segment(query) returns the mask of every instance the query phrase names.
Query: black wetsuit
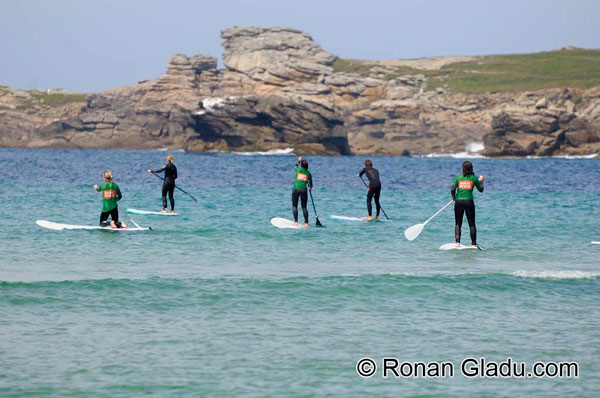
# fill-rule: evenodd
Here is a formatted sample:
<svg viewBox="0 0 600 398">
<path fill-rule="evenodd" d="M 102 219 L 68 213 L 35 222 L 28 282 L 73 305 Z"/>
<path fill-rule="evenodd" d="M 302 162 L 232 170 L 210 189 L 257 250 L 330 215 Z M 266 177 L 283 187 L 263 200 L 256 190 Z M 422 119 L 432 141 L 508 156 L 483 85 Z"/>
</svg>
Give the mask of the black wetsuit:
<svg viewBox="0 0 600 398">
<path fill-rule="evenodd" d="M 164 181 L 162 189 L 162 200 L 163 208 L 166 209 L 167 207 L 167 192 L 171 206 L 171 211 L 174 211 L 174 207 L 175 203 L 174 198 L 175 180 L 177 177 L 177 167 L 173 164 L 169 163 L 158 170 L 151 170 L 152 173 L 160 173 L 164 171 L 165 175 Z"/>
<path fill-rule="evenodd" d="M 372 199 L 375 199 L 376 209 L 376 216 L 379 217 L 381 207 L 379 201 L 381 189 L 381 183 L 379 178 L 379 174 L 378 170 L 372 167 L 365 167 L 359 174 L 360 177 L 365 174 L 366 174 L 369 181 L 369 188 L 367 196 L 367 205 L 368 215 L 372 217 L 372 207 L 371 203 Z"/>
<path fill-rule="evenodd" d="M 308 224 L 308 208 L 307 210 L 308 188 L 312 189 L 313 186 L 311 173 L 306 169 L 300 167 L 301 162 L 297 162 L 295 167 L 296 179 L 292 193 L 292 208 L 294 221 L 298 223 L 298 202 L 300 198 L 305 224 Z"/>
<path fill-rule="evenodd" d="M 308 223 L 308 219 L 307 200 L 308 196 L 307 193 L 307 189 L 294 189 L 292 192 L 292 207 L 294 219 L 295 222 L 298 222 L 298 202 L 300 198 L 305 224 Z"/>
<path fill-rule="evenodd" d="M 456 200 L 454 209 L 455 215 L 455 241 L 460 244 L 461 236 L 461 230 L 463 219 L 463 215 L 466 213 L 467 218 L 469 226 L 472 245 L 476 245 L 477 240 L 476 239 L 477 236 L 475 220 L 475 206 L 473 200 Z"/>
<path fill-rule="evenodd" d="M 109 216 L 111 216 L 112 220 L 114 221 L 117 228 L 121 228 L 121 224 L 119 221 L 118 207 L 115 207 L 115 208 L 109 211 L 105 212 L 101 212 L 100 219 L 100 226 L 105 227 L 110 225 L 110 222 L 107 221 Z"/>
</svg>

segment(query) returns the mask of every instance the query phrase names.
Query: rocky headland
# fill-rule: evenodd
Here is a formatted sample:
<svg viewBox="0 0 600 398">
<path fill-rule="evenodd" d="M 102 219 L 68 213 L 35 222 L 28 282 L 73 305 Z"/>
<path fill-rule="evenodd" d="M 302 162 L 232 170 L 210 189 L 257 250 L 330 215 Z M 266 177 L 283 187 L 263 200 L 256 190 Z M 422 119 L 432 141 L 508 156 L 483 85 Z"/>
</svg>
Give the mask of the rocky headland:
<svg viewBox="0 0 600 398">
<path fill-rule="evenodd" d="M 50 90 L 18 90 L 0 85 L 0 147 L 29 147 L 179 149 L 190 151 L 261 151 L 291 147 L 298 153 L 337 155 L 343 154 L 417 155 L 463 152 L 469 148 L 485 146 L 480 153 L 489 156 L 531 156 L 588 155 L 600 153 L 600 85 L 581 88 L 566 86 L 527 90 L 498 90 L 475 92 L 456 90 L 444 83 L 449 66 L 481 63 L 477 57 L 438 58 L 409 61 L 363 61 L 343 60 L 321 48 L 308 34 L 291 28 L 233 27 L 222 31 L 224 69 L 217 68 L 217 58 L 206 55 L 174 55 L 169 58 L 165 75 L 149 81 L 89 95 Z"/>
</svg>

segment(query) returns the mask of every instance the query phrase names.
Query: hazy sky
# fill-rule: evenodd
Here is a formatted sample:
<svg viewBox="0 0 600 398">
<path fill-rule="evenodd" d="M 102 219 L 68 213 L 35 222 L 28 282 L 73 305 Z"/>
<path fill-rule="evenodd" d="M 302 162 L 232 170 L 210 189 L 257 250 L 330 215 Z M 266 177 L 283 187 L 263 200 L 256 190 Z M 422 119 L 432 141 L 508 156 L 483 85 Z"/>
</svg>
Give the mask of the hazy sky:
<svg viewBox="0 0 600 398">
<path fill-rule="evenodd" d="M 328 51 L 342 57 L 365 59 L 392 59 L 447 55 L 474 55 L 527 52 L 556 49 L 569 44 L 589 48 L 600 48 L 600 0 L 341 0 L 91 0 L 0 0 L 0 84 L 18 88 L 60 88 L 84 92 L 99 91 L 157 77 L 164 73 L 168 56 L 175 53 L 221 55 L 219 30 L 235 25 L 288 26 L 304 30 Z"/>
</svg>

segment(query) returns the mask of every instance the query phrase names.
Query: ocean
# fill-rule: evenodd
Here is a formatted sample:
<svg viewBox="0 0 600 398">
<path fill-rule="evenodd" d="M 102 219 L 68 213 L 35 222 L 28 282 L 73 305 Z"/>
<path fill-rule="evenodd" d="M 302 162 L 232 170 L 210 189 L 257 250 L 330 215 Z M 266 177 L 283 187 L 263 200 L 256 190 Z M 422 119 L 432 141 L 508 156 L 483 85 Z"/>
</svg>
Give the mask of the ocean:
<svg viewBox="0 0 600 398">
<path fill-rule="evenodd" d="M 309 199 L 310 227 L 306 230 L 276 229 L 269 222 L 272 217 L 291 218 L 291 195 L 296 155 L 204 154 L 173 152 L 179 173 L 178 185 L 199 199 L 197 203 L 175 190 L 177 217 L 132 216 L 139 225 L 152 227 L 152 231 L 133 233 L 98 231 L 50 231 L 35 224 L 38 219 L 74 224 L 96 225 L 101 208 L 101 196 L 91 188 L 109 168 L 122 192 L 120 219 L 130 223 L 125 208 L 161 210 L 161 181 L 145 171 L 163 165 L 167 151 L 29 149 L 1 149 L 0 161 L 7 166 L 0 189 L 3 207 L 0 235 L 0 397 L 136 397 L 140 396 L 207 397 L 469 397 L 594 396 L 600 389 L 600 245 L 590 245 L 600 239 L 600 159 L 472 159 L 476 175 L 485 174 L 485 192 L 475 192 L 478 241 L 486 250 L 440 251 L 438 246 L 454 241 L 454 215 L 451 207 L 432 220 L 415 241 L 408 242 L 402 233 L 408 226 L 423 222 L 449 201 L 452 178 L 461 172 L 462 157 L 371 157 L 383 180 L 381 203 L 392 222 L 349 222 L 328 220 L 330 214 L 358 217 L 366 216 L 365 188 L 357 177 L 365 157 L 308 157 L 315 184 L 313 194 L 322 228 L 317 228 Z M 461 362 L 468 358 L 522 362 L 529 368 L 536 362 L 576 362 L 579 377 L 469 377 L 461 373 Z M 455 377 L 382 377 L 382 363 L 387 356 L 402 362 L 448 362 L 455 365 Z M 378 368 L 372 377 L 360 377 L 356 366 L 362 358 L 373 358 Z M 463 243 L 470 243 L 466 219 L 463 224 Z"/>
</svg>

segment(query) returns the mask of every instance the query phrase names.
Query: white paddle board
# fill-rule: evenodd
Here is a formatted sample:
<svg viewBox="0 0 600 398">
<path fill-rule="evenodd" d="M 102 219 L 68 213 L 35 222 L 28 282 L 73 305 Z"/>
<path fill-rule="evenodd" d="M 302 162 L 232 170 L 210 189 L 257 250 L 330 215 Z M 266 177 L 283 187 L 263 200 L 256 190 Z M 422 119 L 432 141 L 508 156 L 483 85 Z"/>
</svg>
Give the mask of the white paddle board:
<svg viewBox="0 0 600 398">
<path fill-rule="evenodd" d="M 134 214 L 143 215 L 151 215 L 172 216 L 176 216 L 179 214 L 177 213 L 164 212 L 156 211 L 152 211 L 129 208 L 128 207 L 127 212 Z"/>
<path fill-rule="evenodd" d="M 600 245 L 600 241 L 592 241 L 591 244 L 598 245 Z"/>
<path fill-rule="evenodd" d="M 478 246 L 470 246 L 472 245 L 466 246 L 461 244 L 460 246 L 456 246 L 456 243 L 450 243 L 440 246 L 439 250 L 484 250 L 481 246 L 477 245 Z"/>
<path fill-rule="evenodd" d="M 55 230 L 62 230 L 66 229 L 71 230 L 95 230 L 118 231 L 127 232 L 144 231 L 152 229 L 148 227 L 140 227 L 118 228 L 113 228 L 109 226 L 105 227 L 97 226 L 93 226 L 75 225 L 59 223 L 43 220 L 37 220 L 36 224 L 44 228 Z"/>
<path fill-rule="evenodd" d="M 279 228 L 300 229 L 304 229 L 304 224 L 299 222 L 298 225 L 294 226 L 293 221 L 291 220 L 286 219 L 277 217 L 271 219 L 271 224 L 276 227 Z"/>
</svg>

